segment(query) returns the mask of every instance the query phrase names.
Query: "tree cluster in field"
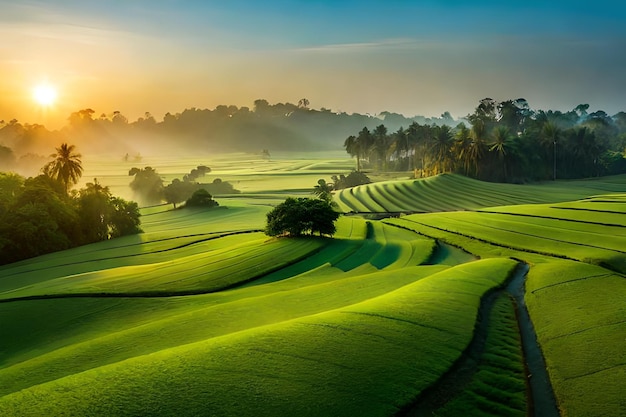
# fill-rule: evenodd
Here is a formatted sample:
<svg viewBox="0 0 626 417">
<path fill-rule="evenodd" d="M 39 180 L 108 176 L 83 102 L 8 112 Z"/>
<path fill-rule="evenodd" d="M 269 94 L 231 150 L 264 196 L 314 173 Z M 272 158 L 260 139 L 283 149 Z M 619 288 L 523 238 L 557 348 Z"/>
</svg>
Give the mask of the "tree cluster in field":
<svg viewBox="0 0 626 417">
<path fill-rule="evenodd" d="M 212 171 L 208 166 L 201 165 L 196 168 L 192 169 L 189 174 L 185 174 L 182 180 L 177 178 L 165 187 L 163 179 L 154 168 L 148 166 L 143 169 L 134 167 L 129 171 L 129 175 L 134 177 L 129 185 L 133 191 L 137 200 L 144 205 L 157 205 L 164 201 L 170 204 L 173 204 L 175 209 L 177 204 L 187 201 L 199 190 L 203 190 L 210 196 L 218 194 L 233 194 L 240 193 L 229 182 L 216 178 L 210 183 L 198 183 L 196 180 Z"/>
<path fill-rule="evenodd" d="M 336 190 L 354 187 L 360 185 L 368 184 L 372 182 L 368 176 L 364 173 L 360 171 L 351 171 L 347 176 L 343 174 L 331 176 L 333 189 Z"/>
<path fill-rule="evenodd" d="M 343 142 L 347 152 L 357 158 L 357 170 L 361 170 L 364 164 L 367 168 L 398 171 L 412 170 L 418 176 L 426 176 L 444 172 L 454 172 L 484 180 L 508 182 L 519 182 L 563 178 L 578 178 L 625 173 L 626 169 L 626 112 L 620 112 L 611 117 L 602 111 L 587 113 L 589 105 L 583 104 L 568 112 L 532 110 L 524 99 L 510 100 L 499 102 L 488 98 L 481 100 L 474 112 L 467 117 L 470 127 L 463 122 L 452 128 L 447 125 L 422 124 L 415 122 L 390 134 L 386 125 L 380 124 L 374 130 L 364 127 L 355 135 L 350 136 Z"/>
<path fill-rule="evenodd" d="M 213 199 L 211 194 L 207 190 L 203 189 L 197 189 L 191 196 L 191 197 L 186 200 L 186 207 L 198 207 L 209 208 L 216 207 L 220 204 Z"/>
<path fill-rule="evenodd" d="M 67 125 L 57 131 L 51 131 L 39 124 L 20 123 L 16 120 L 0 121 L 0 165 L 11 169 L 21 167 L 23 172 L 32 168 L 39 169 L 42 159 L 38 154 L 52 143 L 64 140 L 80 141 L 83 152 L 107 154 L 114 150 L 119 154 L 135 155 L 134 162 L 140 162 L 139 155 L 143 149 L 172 149 L 199 152 L 221 152 L 238 151 L 260 153 L 269 158 L 269 151 L 291 151 L 336 149 L 341 139 L 363 126 L 373 128 L 383 120 L 387 126 L 394 128 L 414 122 L 433 124 L 453 124 L 453 118 L 446 112 L 439 118 L 429 118 L 418 116 L 408 118 L 396 113 L 383 112 L 375 117 L 367 114 L 348 114 L 344 112 L 335 112 L 325 108 L 317 109 L 311 108 L 307 99 L 301 99 L 298 104 L 286 103 L 269 104 L 264 98 L 254 101 L 254 108 L 220 105 L 213 109 L 190 108 L 176 114 L 166 113 L 160 121 L 148 112 L 132 122 L 118 111 L 99 115 L 92 109 L 82 109 L 69 114 Z M 133 156 L 128 156 L 128 160 L 133 160 Z"/>
<path fill-rule="evenodd" d="M 360 185 L 372 183 L 371 182 L 370 178 L 364 173 L 360 171 L 353 171 L 347 175 L 342 174 L 338 175 L 334 175 L 330 178 L 334 181 L 331 183 L 323 179 L 319 179 L 317 183 L 314 187 L 313 192 L 318 198 L 332 203 L 332 191 L 341 189 L 354 187 Z"/>
<path fill-rule="evenodd" d="M 338 219 L 339 213 L 335 211 L 329 202 L 321 199 L 295 198 L 289 197 L 282 203 L 278 205 L 267 214 L 267 223 L 265 233 L 270 236 L 287 236 L 296 237 L 315 234 L 332 236 L 336 230 L 334 222 Z"/>
<path fill-rule="evenodd" d="M 96 180 L 77 191 L 68 192 L 69 187 L 74 183 L 82 170 L 77 154 L 72 153 L 73 147 L 64 144 L 58 151 L 68 156 L 73 165 L 67 165 L 68 159 L 58 158 L 44 168 L 45 174 L 26 179 L 16 173 L 0 173 L 0 265 L 51 252 L 140 232 L 139 210 L 137 204 L 112 195 L 107 187 L 103 186 Z"/>
</svg>

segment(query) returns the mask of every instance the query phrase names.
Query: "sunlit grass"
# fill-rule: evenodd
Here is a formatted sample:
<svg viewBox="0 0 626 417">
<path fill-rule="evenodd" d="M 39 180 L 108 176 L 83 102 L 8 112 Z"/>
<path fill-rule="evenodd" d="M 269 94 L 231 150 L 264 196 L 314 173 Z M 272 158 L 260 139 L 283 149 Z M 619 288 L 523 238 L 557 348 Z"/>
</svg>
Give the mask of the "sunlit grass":
<svg viewBox="0 0 626 417">
<path fill-rule="evenodd" d="M 343 212 L 433 212 L 477 209 L 485 207 L 518 204 L 557 202 L 567 201 L 609 192 L 626 192 L 626 176 L 620 176 L 589 180 L 567 181 L 528 185 L 521 185 L 484 182 L 453 174 L 443 174 L 438 176 L 414 180 L 397 180 L 381 182 L 359 186 L 352 189 L 341 190 L 335 194 L 335 200 Z"/>
<path fill-rule="evenodd" d="M 501 284 L 516 265 L 508 256 L 531 263 L 526 298 L 561 409 L 572 415 L 611 415 L 620 410 L 623 370 L 623 276 L 595 265 L 605 265 L 617 270 L 625 266 L 624 196 L 603 193 L 624 190 L 623 177 L 528 186 L 483 183 L 450 174 L 421 180 L 385 182 L 337 193 L 336 202 L 355 211 L 425 211 L 478 210 L 410 215 L 381 222 L 352 216 L 340 217 L 334 239 L 270 239 L 262 234 L 266 213 L 288 195 L 308 195 L 318 180 L 340 172 L 355 161 L 306 158 L 265 161 L 243 153 L 233 159 L 200 160 L 191 158 L 167 166 L 168 158 L 132 164 L 160 168 L 165 178 L 174 178 L 201 163 L 214 168 L 207 180 L 220 177 L 243 189 L 243 194 L 222 197 L 221 207 L 213 210 L 179 209 L 167 205 L 142 208 L 143 234 L 102 242 L 0 267 L 0 297 L 81 295 L 90 297 L 0 302 L 0 319 L 4 336 L 0 356 L 0 405 L 1 415 L 118 414 L 390 415 L 413 400 L 420 391 L 437 380 L 460 355 L 472 336 L 482 293 Z M 521 410 L 522 395 L 507 374 L 519 358 L 513 354 L 499 357 L 514 347 L 511 312 L 499 304 L 492 316 L 497 328 L 489 332 L 495 369 L 485 365 L 458 405 L 480 412 L 482 404 L 512 413 Z M 125 188 L 130 177 L 103 162 L 100 171 Z M 213 292 L 208 294 L 152 298 L 128 296 Z M 431 238 L 445 241 L 487 259 L 481 260 Z M 97 298 L 104 293 L 118 298 Z"/>
<path fill-rule="evenodd" d="M 51 415 L 60 410 L 70 414 L 113 413 L 118 410 L 128 414 L 151 412 L 163 415 L 182 409 L 190 415 L 208 409 L 217 414 L 230 413 L 241 415 L 274 415 L 288 411 L 300 415 L 343 415 L 349 410 L 360 415 L 388 415 L 432 382 L 454 362 L 471 338 L 480 298 L 486 290 L 503 282 L 515 266 L 515 262 L 506 260 L 489 260 L 463 265 L 408 284 L 394 291 L 385 290 L 378 296 L 349 306 L 333 309 L 323 305 L 320 313 L 258 327 L 250 327 L 250 314 L 243 313 L 240 319 L 223 320 L 231 328 L 239 323 L 248 329 L 216 337 L 199 336 L 199 324 L 207 314 L 198 316 L 191 310 L 186 316 L 198 329 L 194 333 L 200 337 L 196 343 L 175 344 L 174 338 L 187 337 L 189 329 L 178 327 L 186 321 L 181 317 L 151 324 L 172 331 L 169 336 L 162 332 L 161 343 L 173 343 L 171 348 L 160 348 L 150 343 L 124 343 L 115 332 L 104 335 L 116 349 L 101 347 L 101 352 L 80 353 L 80 349 L 94 347 L 92 342 L 55 351 L 0 371 L 1 376 L 29 388 L 0 398 L 0 411 L 6 414 L 26 411 L 35 414 Z M 72 358 L 72 367 L 92 361 L 85 372 L 68 371 L 68 363 L 57 356 L 57 364 L 41 362 L 64 352 Z M 108 362 L 105 358 L 125 351 L 124 345 L 140 351 L 119 362 Z M 308 297 L 295 297 L 292 307 L 284 306 L 285 312 L 314 304 Z M 264 309 L 247 297 L 238 302 L 261 317 Z M 340 293 L 342 299 L 350 291 L 338 291 L 334 285 L 328 285 L 322 299 Z M 51 374 L 33 374 L 27 368 L 45 366 Z M 144 333 L 154 338 L 158 335 L 152 330 Z M 57 380 L 55 372 L 68 375 Z M 136 325 L 127 332 L 142 331 Z M 217 327 L 206 324 L 205 332 Z M 117 388 L 123 380 L 123 393 Z M 268 305 L 280 306 L 266 299 Z M 220 318 L 218 313 L 209 317 Z M 318 398 L 326 399 L 321 405 Z"/>
<path fill-rule="evenodd" d="M 437 416 L 474 416 L 495 415 L 518 416 L 522 417 L 527 415 L 526 380 L 524 361 L 513 302 L 507 295 L 502 294 L 496 300 L 489 316 L 489 330 L 485 344 L 485 349 L 479 360 L 476 373 L 464 391 L 435 412 Z"/>
<path fill-rule="evenodd" d="M 600 415 L 619 415 L 623 407 L 624 376 L 626 371 L 626 353 L 624 339 L 626 332 L 626 282 L 623 276 L 593 265 L 586 265 L 575 262 L 559 261 L 533 267 L 528 278 L 526 300 L 540 342 L 544 351 L 548 369 L 562 412 L 567 415 L 577 416 Z"/>
</svg>

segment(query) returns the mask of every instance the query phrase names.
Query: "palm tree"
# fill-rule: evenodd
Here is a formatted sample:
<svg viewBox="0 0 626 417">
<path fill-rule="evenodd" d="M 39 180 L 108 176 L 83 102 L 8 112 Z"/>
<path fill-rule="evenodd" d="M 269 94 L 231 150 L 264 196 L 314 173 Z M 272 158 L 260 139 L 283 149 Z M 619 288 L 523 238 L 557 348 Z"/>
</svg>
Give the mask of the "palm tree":
<svg viewBox="0 0 626 417">
<path fill-rule="evenodd" d="M 602 146 L 599 144 L 593 131 L 584 126 L 568 130 L 568 135 L 566 145 L 571 155 L 572 168 L 576 167 L 577 176 L 583 176 L 598 175 L 597 166 L 600 157 L 604 150 Z"/>
<path fill-rule="evenodd" d="M 474 168 L 474 176 L 478 179 L 480 172 L 480 165 L 487 149 L 486 137 L 487 133 L 486 125 L 481 120 L 477 120 L 472 126 L 470 135 L 472 140 L 469 145 L 468 153 L 468 157 Z"/>
<path fill-rule="evenodd" d="M 369 163 L 370 159 L 371 150 L 374 140 L 372 133 L 368 129 L 367 127 L 364 127 L 359 133 L 356 139 L 357 149 L 358 147 L 358 153 L 362 159 L 366 157 Z"/>
<path fill-rule="evenodd" d="M 408 162 L 408 155 L 409 149 L 408 136 L 406 131 L 401 126 L 397 131 L 392 134 L 392 143 L 391 148 L 395 154 L 396 160 L 398 161 L 397 168 L 401 170 L 399 163 L 401 160 L 406 159 Z M 407 161 L 407 169 L 411 168 L 410 167 Z"/>
<path fill-rule="evenodd" d="M 407 131 L 407 139 L 412 150 L 414 162 L 413 167 L 415 174 L 417 174 L 418 165 L 420 172 L 420 177 L 425 176 L 427 153 L 431 145 L 432 134 L 432 130 L 431 126 L 425 125 L 420 125 L 416 122 L 412 122 Z"/>
<path fill-rule="evenodd" d="M 372 146 L 372 150 L 375 154 L 377 161 L 377 165 L 379 170 L 385 170 L 387 163 L 387 157 L 389 145 L 389 139 L 387 127 L 382 124 L 375 128 L 373 132 L 372 132 L 374 139 Z"/>
<path fill-rule="evenodd" d="M 452 160 L 452 151 L 453 139 L 451 129 L 448 125 L 435 127 L 433 141 L 430 149 L 434 162 L 434 169 L 437 173 L 451 170 Z"/>
<path fill-rule="evenodd" d="M 507 163 L 506 165 L 507 150 L 509 150 L 510 144 L 511 135 L 509 129 L 504 126 L 499 126 L 492 132 L 493 141 L 489 150 L 491 152 L 497 152 L 498 158 L 502 164 L 502 168 L 503 178 L 506 183 L 507 179 Z"/>
<path fill-rule="evenodd" d="M 457 128 L 457 132 L 455 136 L 455 142 L 453 146 L 453 154 L 455 155 L 455 159 L 460 162 L 463 170 L 464 175 L 468 176 L 470 169 L 471 161 L 469 157 L 469 148 L 472 141 L 470 131 L 465 125 L 466 124 L 461 123 Z"/>
<path fill-rule="evenodd" d="M 361 170 L 360 163 L 360 159 L 361 155 L 360 147 L 356 137 L 352 135 L 345 140 L 344 145 L 348 154 L 356 158 L 356 170 L 359 171 Z"/>
<path fill-rule="evenodd" d="M 557 144 L 561 135 L 561 131 L 556 124 L 548 120 L 542 127 L 541 132 L 541 138 L 545 147 L 553 145 L 553 180 L 556 180 L 557 176 Z"/>
<path fill-rule="evenodd" d="M 323 179 L 319 179 L 316 186 L 314 186 L 313 194 L 314 194 L 319 198 L 323 200 L 328 202 L 332 202 L 332 198 L 333 184 L 328 183 Z"/>
<path fill-rule="evenodd" d="M 81 158 L 81 154 L 75 152 L 74 154 L 75 146 L 62 143 L 60 147 L 56 148 L 56 153 L 50 155 L 50 157 L 55 159 L 46 164 L 42 169 L 44 174 L 60 182 L 64 185 L 66 192 L 69 192 L 70 187 L 78 182 L 82 174 L 83 170 Z"/>
<path fill-rule="evenodd" d="M 94 177 L 94 183 L 89 183 L 91 182 L 86 183 L 85 188 L 80 192 L 81 194 L 94 195 L 100 196 L 100 195 L 104 196 L 108 198 L 112 197 L 110 190 L 108 186 L 102 186 L 100 182 Z"/>
</svg>

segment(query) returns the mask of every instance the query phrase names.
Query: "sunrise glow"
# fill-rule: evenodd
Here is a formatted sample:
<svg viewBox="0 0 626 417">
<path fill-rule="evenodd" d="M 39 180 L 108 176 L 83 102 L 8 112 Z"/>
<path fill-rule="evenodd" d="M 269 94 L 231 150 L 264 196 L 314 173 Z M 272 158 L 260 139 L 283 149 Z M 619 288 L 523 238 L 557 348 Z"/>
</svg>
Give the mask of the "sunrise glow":
<svg viewBox="0 0 626 417">
<path fill-rule="evenodd" d="M 35 86 L 33 90 L 33 98 L 35 102 L 42 106 L 51 106 L 55 104 L 57 97 L 57 90 L 52 85 L 48 84 L 40 84 Z"/>
</svg>

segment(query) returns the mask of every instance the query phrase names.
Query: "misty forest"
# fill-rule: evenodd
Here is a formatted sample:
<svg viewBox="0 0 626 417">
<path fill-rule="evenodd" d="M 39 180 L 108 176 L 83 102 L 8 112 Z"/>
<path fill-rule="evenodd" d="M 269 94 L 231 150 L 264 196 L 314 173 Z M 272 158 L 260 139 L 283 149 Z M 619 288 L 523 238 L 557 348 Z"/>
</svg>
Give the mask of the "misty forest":
<svg viewBox="0 0 626 417">
<path fill-rule="evenodd" d="M 626 251 L 626 112 L 611 115 L 582 103 L 569 111 L 534 110 L 525 99 L 497 101 L 486 97 L 466 116 L 455 120 L 448 111 L 434 118 L 383 112 L 375 116 L 313 109 L 306 98 L 293 105 L 256 100 L 252 108 L 221 105 L 212 110 L 191 108 L 158 120 L 149 113 L 132 122 L 119 112 L 98 115 L 89 108 L 70 113 L 65 126 L 57 130 L 13 120 L 0 122 L 0 319 L 3 333 L 0 349 L 0 416 L 76 415 L 451 416 L 617 416 L 623 414 Z"/>
<path fill-rule="evenodd" d="M 117 110 L 108 116 L 104 113 L 97 117 L 93 109 L 85 109 L 71 113 L 65 127 L 57 131 L 49 131 L 43 125 L 22 123 L 16 120 L 0 121 L 0 161 L 5 169 L 32 174 L 45 162 L 44 152 L 53 144 L 64 142 L 79 143 L 83 152 L 125 156 L 126 161 L 141 161 L 141 149 L 160 149 L 202 153 L 323 150 L 333 150 L 342 145 L 356 160 L 355 170 L 400 171 L 417 171 L 420 177 L 446 172 L 453 172 L 488 181 L 519 183 L 560 178 L 581 178 L 626 172 L 623 154 L 626 147 L 626 111 L 610 116 L 602 110 L 590 111 L 588 104 L 581 104 L 566 112 L 555 110 L 533 110 L 525 99 L 497 101 L 487 98 L 480 101 L 474 112 L 457 121 L 447 111 L 436 119 L 419 116 L 408 118 L 397 113 L 381 112 L 378 116 L 340 113 L 323 108 L 318 110 L 310 108 L 308 99 L 300 99 L 298 104 L 280 103 L 272 105 L 263 99 L 255 100 L 253 108 L 221 105 L 212 110 L 191 108 L 175 114 L 168 113 L 158 122 L 149 112 L 132 123 Z"/>
</svg>

